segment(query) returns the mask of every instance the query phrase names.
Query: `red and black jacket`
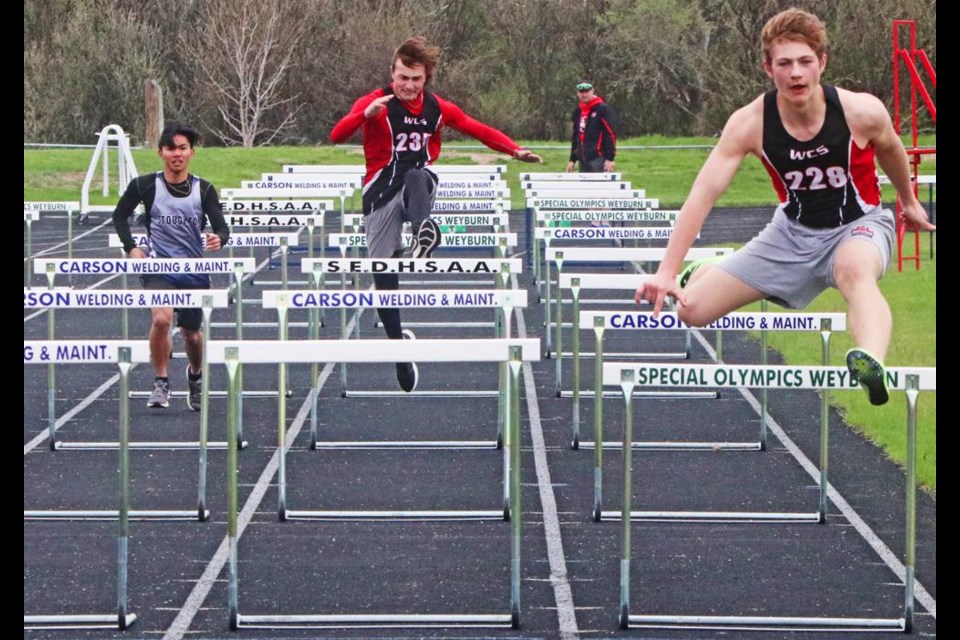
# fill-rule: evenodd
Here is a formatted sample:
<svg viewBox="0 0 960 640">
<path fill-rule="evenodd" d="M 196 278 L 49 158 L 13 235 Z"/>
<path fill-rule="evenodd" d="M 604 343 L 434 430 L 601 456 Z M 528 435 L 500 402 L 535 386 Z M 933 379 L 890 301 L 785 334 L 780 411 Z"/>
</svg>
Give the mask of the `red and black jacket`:
<svg viewBox="0 0 960 640">
<path fill-rule="evenodd" d="M 582 167 L 598 158 L 613 161 L 616 155 L 616 137 L 619 124 L 613 109 L 598 96 L 584 105 L 579 105 L 573 110 L 571 118 L 573 126 L 571 154 L 570 162 L 580 161 Z"/>
</svg>

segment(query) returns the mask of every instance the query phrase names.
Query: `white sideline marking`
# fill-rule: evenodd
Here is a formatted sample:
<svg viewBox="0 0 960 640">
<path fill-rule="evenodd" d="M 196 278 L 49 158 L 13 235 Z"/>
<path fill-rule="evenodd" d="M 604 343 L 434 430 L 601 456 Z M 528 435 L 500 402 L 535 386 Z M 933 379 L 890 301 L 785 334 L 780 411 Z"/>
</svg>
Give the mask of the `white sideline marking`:
<svg viewBox="0 0 960 640">
<path fill-rule="evenodd" d="M 564 640 L 573 640 L 579 637 L 579 633 L 572 593 L 567 571 L 555 496 L 546 455 L 546 451 L 539 411 L 538 400 L 531 363 L 525 361 L 522 366 L 532 442 L 542 510 L 550 570 L 550 581 L 552 585 L 557 608 L 560 636 Z M 523 310 L 518 308 L 515 312 L 518 336 L 526 339 L 526 330 Z M 518 287 L 517 275 L 511 277 L 513 289 Z"/>
<path fill-rule="evenodd" d="M 883 561 L 894 573 L 900 581 L 901 586 L 905 580 L 905 567 L 897 556 L 858 514 L 855 510 L 828 481 L 828 496 L 833 503 Z M 817 467 L 792 440 L 768 412 L 767 423 L 770 429 L 810 476 L 819 485 L 820 472 Z M 915 598 L 936 620 L 936 601 L 920 582 L 915 578 Z M 750 389 L 740 388 L 738 390 L 759 416 L 761 412 L 759 402 Z M 694 330 L 693 333 L 712 359 L 717 360 L 715 351 L 698 330 Z"/>
</svg>

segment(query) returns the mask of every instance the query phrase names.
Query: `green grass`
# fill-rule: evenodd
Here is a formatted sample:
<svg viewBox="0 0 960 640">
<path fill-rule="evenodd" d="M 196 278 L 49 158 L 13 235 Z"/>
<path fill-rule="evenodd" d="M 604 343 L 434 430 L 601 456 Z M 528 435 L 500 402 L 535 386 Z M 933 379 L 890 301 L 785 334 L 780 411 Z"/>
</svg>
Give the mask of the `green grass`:
<svg viewBox="0 0 960 640">
<path fill-rule="evenodd" d="M 920 271 L 907 270 L 898 274 L 894 268 L 881 282 L 881 287 L 893 309 L 895 330 L 887 363 L 891 365 L 936 365 L 936 262 L 925 259 Z M 664 138 L 658 135 L 621 140 L 616 168 L 638 188 L 646 188 L 649 197 L 658 197 L 663 207 L 680 207 L 708 152 L 703 149 L 662 150 L 658 149 L 631 150 L 624 147 L 668 145 L 715 145 L 714 138 Z M 364 161 L 358 147 L 323 147 L 199 148 L 191 168 L 220 188 L 239 186 L 240 180 L 252 180 L 267 172 L 278 172 L 283 164 L 360 164 Z M 24 200 L 77 200 L 92 154 L 92 149 L 24 150 Z M 838 393 L 831 400 L 845 415 L 847 420 L 901 463 L 904 459 L 904 404 L 901 391 L 885 408 L 870 407 L 862 394 Z M 514 209 L 523 207 L 523 195 L 516 180 L 520 170 L 564 171 L 570 153 L 562 143 L 529 141 L 525 143 L 534 148 L 546 145 L 560 146 L 556 149 L 535 149 L 545 158 L 542 165 L 522 164 L 487 149 L 465 148 L 462 143 L 446 143 L 441 163 L 472 164 L 487 163 L 507 164 Z M 772 206 L 775 199 L 767 174 L 757 159 L 747 158 L 719 206 Z M 924 485 L 936 490 L 936 394 L 921 394 L 918 428 L 919 478 Z M 784 333 L 772 334 L 771 345 L 783 353 L 789 364 L 819 363 L 819 337 Z M 845 311 L 845 306 L 836 291 L 828 291 L 811 304 L 810 311 Z M 135 149 L 134 158 L 139 172 L 155 171 L 161 166 L 154 150 Z M 839 333 L 833 339 L 833 362 L 839 365 L 849 344 L 848 334 Z M 114 203 L 118 197 L 114 171 L 113 195 L 103 198 L 98 189 L 90 197 L 93 204 Z M 922 173 L 936 173 L 936 156 L 923 160 Z M 920 140 L 922 146 L 936 146 L 935 135 Z M 885 198 L 892 198 L 892 190 L 885 187 Z"/>
<path fill-rule="evenodd" d="M 893 337 L 885 364 L 889 366 L 936 366 L 936 287 L 937 261 L 929 259 L 929 234 L 922 234 L 920 271 L 905 263 L 903 272 L 897 272 L 895 261 L 879 285 L 891 307 L 894 323 Z M 844 416 L 846 421 L 884 449 L 890 458 L 903 465 L 906 457 L 906 401 L 904 391 L 891 391 L 891 401 L 880 408 L 870 405 L 864 392 L 829 392 L 829 400 Z M 936 392 L 926 392 L 919 395 L 917 426 L 917 481 L 936 492 Z M 820 364 L 820 334 L 772 332 L 767 335 L 770 346 L 780 352 L 788 364 L 807 365 Z M 839 293 L 831 289 L 819 296 L 806 310 L 813 312 L 846 312 L 846 305 Z M 849 332 L 835 332 L 831 338 L 831 365 L 845 366 L 844 355 L 852 345 Z"/>
</svg>

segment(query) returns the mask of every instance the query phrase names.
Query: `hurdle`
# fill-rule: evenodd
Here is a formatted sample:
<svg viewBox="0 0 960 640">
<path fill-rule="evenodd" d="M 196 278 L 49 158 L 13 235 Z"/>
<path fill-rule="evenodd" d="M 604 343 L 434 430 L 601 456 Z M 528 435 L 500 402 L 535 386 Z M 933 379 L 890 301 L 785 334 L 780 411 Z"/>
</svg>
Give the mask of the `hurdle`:
<svg viewBox="0 0 960 640">
<path fill-rule="evenodd" d="M 498 310 L 503 319 L 503 331 L 494 338 L 510 338 L 510 318 L 514 309 L 525 307 L 527 302 L 527 291 L 512 289 L 475 290 L 438 289 L 434 290 L 396 291 L 263 291 L 263 308 L 277 308 L 280 326 L 279 341 L 287 340 L 287 315 L 290 309 L 336 308 L 361 310 L 386 306 L 401 308 L 493 308 Z M 319 388 L 314 382 L 317 378 L 317 366 L 315 362 L 311 374 L 311 410 L 310 449 L 433 449 L 450 448 L 463 449 L 502 448 L 506 418 L 502 412 L 498 419 L 497 438 L 493 441 L 441 441 L 409 442 L 405 441 L 347 442 L 343 441 L 320 443 L 317 436 L 317 413 L 319 398 Z M 459 390 L 443 390 L 403 392 L 392 391 L 350 391 L 344 386 L 341 390 L 341 397 L 499 397 L 503 403 L 502 386 L 495 391 Z M 341 370 L 345 372 L 346 364 L 341 362 Z M 506 374 L 501 370 L 501 382 Z M 341 379 L 345 384 L 345 373 Z"/>
<path fill-rule="evenodd" d="M 424 362 L 508 362 L 509 380 L 504 386 L 509 415 L 506 448 L 509 452 L 509 506 L 500 511 L 486 512 L 407 512 L 406 518 L 416 520 L 509 519 L 511 541 L 509 614 L 373 614 L 241 615 L 239 611 L 238 504 L 237 457 L 232 448 L 228 453 L 229 624 L 231 629 L 285 626 L 307 628 L 456 626 L 461 627 L 518 627 L 520 607 L 520 536 L 522 519 L 520 497 L 520 429 L 519 376 L 522 362 L 539 360 L 537 340 L 439 340 L 410 342 L 399 340 L 338 341 L 259 341 L 211 343 L 210 359 L 227 367 L 232 394 L 239 389 L 237 372 L 241 362 L 266 364 L 327 362 L 384 363 L 417 359 Z M 281 450 L 278 493 L 282 520 L 303 519 L 399 519 L 400 513 L 295 511 L 286 508 L 283 453 L 285 448 L 285 377 L 280 378 L 278 424 Z M 232 402 L 228 414 L 228 429 L 233 430 L 236 423 L 236 410 Z"/>
<path fill-rule="evenodd" d="M 150 363 L 149 341 L 103 340 L 29 341 L 24 340 L 24 364 L 79 364 L 118 363 L 121 369 L 120 390 L 120 440 L 116 443 L 86 443 L 94 446 L 77 446 L 85 443 L 73 443 L 75 449 L 98 450 L 119 450 L 121 458 L 120 481 L 127 484 L 121 487 L 121 492 L 129 492 L 129 451 L 133 449 L 178 448 L 188 448 L 181 446 L 155 447 L 139 446 L 129 440 L 129 372 L 135 364 Z M 210 512 L 206 509 L 207 429 L 202 420 L 199 443 L 193 443 L 200 451 L 198 494 L 198 508 L 187 511 L 155 510 L 145 511 L 130 511 L 128 517 L 139 520 L 207 520 Z M 63 510 L 50 511 L 24 510 L 24 520 L 115 520 L 118 516 L 116 511 Z M 207 404 L 202 403 L 202 413 L 208 412 Z"/>
<path fill-rule="evenodd" d="M 659 200 L 641 198 L 626 200 L 635 206 L 624 209 L 609 209 L 573 208 L 564 206 L 573 202 L 570 198 L 550 199 L 532 198 L 527 201 L 528 206 L 533 212 L 533 221 L 529 215 L 527 221 L 528 244 L 526 249 L 532 253 L 528 264 L 532 263 L 534 270 L 534 279 L 538 292 L 543 278 L 541 269 L 542 255 L 539 242 L 535 241 L 533 227 L 566 227 L 575 222 L 608 223 L 614 222 L 638 222 L 642 223 L 655 222 L 674 224 L 678 211 L 657 209 Z M 540 202 L 553 203 L 554 207 L 544 208 L 540 206 Z M 606 198 L 582 200 L 589 201 L 602 200 L 606 202 Z"/>
<path fill-rule="evenodd" d="M 433 258 L 425 260 L 419 260 L 399 258 L 379 259 L 363 258 L 347 258 L 345 249 L 340 249 L 344 257 L 340 259 L 322 259 L 304 260 L 301 264 L 302 271 L 312 273 L 312 278 L 319 288 L 324 276 L 339 274 L 342 279 L 342 290 L 346 289 L 346 276 L 358 277 L 361 273 L 433 274 L 483 276 L 493 276 L 495 285 L 499 289 L 507 289 L 510 275 L 520 273 L 522 266 L 519 259 L 509 259 L 504 256 L 506 247 L 503 243 L 498 249 L 501 257 L 493 258 Z M 347 339 L 346 310 L 341 308 L 341 339 Z M 341 363 L 341 390 L 347 390 L 347 368 L 345 363 Z M 503 335 L 498 323 L 496 329 L 499 336 Z M 318 372 L 314 369 L 312 379 L 316 379 Z M 311 337 L 316 338 L 316 334 L 312 332 Z"/>
<path fill-rule="evenodd" d="M 666 247 L 650 248 L 601 248 L 565 247 L 563 248 L 549 248 L 545 250 L 546 270 L 545 276 L 546 290 L 545 294 L 546 308 L 545 314 L 546 340 L 545 357 L 550 358 L 552 349 L 550 329 L 552 320 L 551 307 L 551 283 L 550 264 L 556 262 L 559 282 L 562 273 L 564 262 L 579 262 L 586 261 L 604 263 L 627 263 L 661 261 L 666 250 Z M 733 253 L 731 248 L 690 248 L 685 256 L 684 261 L 694 260 Z M 561 289 L 558 285 L 556 289 L 556 352 L 562 352 L 562 308 Z"/>
<path fill-rule="evenodd" d="M 47 274 L 49 288 L 53 290 L 55 276 L 61 274 L 72 275 L 76 274 L 105 275 L 117 274 L 123 276 L 125 282 L 126 275 L 151 275 L 185 273 L 231 274 L 236 308 L 235 321 L 236 339 L 242 339 L 243 320 L 242 316 L 243 306 L 242 284 L 243 274 L 255 271 L 255 261 L 251 258 L 236 258 L 155 258 L 133 259 L 128 258 L 112 259 L 97 258 L 85 259 L 58 259 L 38 258 L 34 260 L 35 268 Z M 50 415 L 52 435 L 55 414 L 53 400 L 55 374 L 52 364 L 49 370 L 48 409 Z M 128 305 L 122 309 L 124 335 L 128 336 Z M 48 313 L 48 331 L 52 337 L 54 317 L 52 308 Z M 131 397 L 147 397 L 149 392 L 131 392 Z M 245 444 L 242 438 L 236 442 L 236 446 L 243 448 Z M 209 336 L 209 326 L 205 326 L 205 330 Z M 250 396 L 256 392 L 246 392 Z"/>
<path fill-rule="evenodd" d="M 631 509 L 632 473 L 633 388 L 663 386 L 827 390 L 859 390 L 859 386 L 845 367 L 734 365 L 676 365 L 666 368 L 661 364 L 632 363 L 603 365 L 603 385 L 619 387 L 623 395 L 625 412 L 623 442 L 623 491 L 621 513 L 620 593 L 618 613 L 620 629 L 633 627 L 671 629 L 691 628 L 708 629 L 766 630 L 777 629 L 824 631 L 911 631 L 913 627 L 916 536 L 916 413 L 919 391 L 936 391 L 936 368 L 888 368 L 886 372 L 889 388 L 906 390 L 907 408 L 906 438 L 907 446 L 904 607 L 901 618 L 861 618 L 780 616 L 654 615 L 634 615 L 630 613 L 631 522 L 634 513 Z M 827 447 L 821 442 L 821 512 L 825 512 L 827 476 Z"/>
<path fill-rule="evenodd" d="M 113 614 L 24 615 L 24 629 L 73 629 L 116 628 L 126 631 L 137 619 L 137 614 L 128 611 L 127 587 L 128 569 L 129 522 L 138 512 L 131 512 L 129 502 L 129 450 L 127 443 L 129 436 L 129 409 L 126 393 L 120 393 L 120 428 L 119 495 L 118 510 L 114 512 L 101 512 L 101 518 L 118 519 L 117 546 L 117 612 Z M 92 347 L 98 362 L 111 361 L 116 362 L 120 370 L 121 390 L 126 391 L 129 387 L 129 372 L 134 361 L 149 361 L 149 345 L 145 342 L 133 343 L 113 343 L 112 348 L 105 343 Z M 41 346 L 39 342 L 31 344 L 24 341 L 24 364 L 41 361 L 45 349 L 50 349 L 51 345 Z M 26 521 L 28 514 L 26 510 L 23 515 Z M 189 516 L 196 517 L 196 511 Z"/>
<path fill-rule="evenodd" d="M 466 233 L 469 229 L 484 228 L 488 231 L 505 233 L 509 231 L 509 213 L 504 213 L 502 209 L 492 212 L 448 213 L 435 213 L 430 216 L 441 228 L 443 234 L 453 233 L 458 234 Z M 344 218 L 345 226 L 353 229 L 353 233 L 360 234 L 363 228 L 363 214 L 345 214 Z M 445 284 L 473 284 L 472 280 L 454 282 L 446 279 Z M 412 230 L 403 235 L 413 238 Z M 409 223 L 405 222 L 404 227 L 409 228 Z M 423 284 L 418 282 L 409 284 Z"/>
<path fill-rule="evenodd" d="M 620 181 L 622 178 L 622 172 L 580 173 L 548 172 L 519 172 L 519 179 L 522 181 L 550 181 L 573 182 L 591 182 Z"/>
<path fill-rule="evenodd" d="M 25 286 L 30 287 L 33 273 L 30 269 L 32 262 L 32 223 L 39 221 L 40 213 L 57 212 L 64 212 L 67 223 L 67 258 L 72 258 L 73 248 L 73 227 L 72 212 L 80 210 L 80 203 L 76 201 L 24 201 L 24 221 L 27 226 L 27 230 L 25 246 Z"/>
<path fill-rule="evenodd" d="M 430 164 L 428 168 L 442 178 L 446 175 L 458 176 L 462 174 L 486 174 L 501 176 L 507 172 L 507 165 L 460 165 L 446 164 L 440 165 Z M 282 173 L 321 173 L 325 172 L 336 173 L 355 173 L 361 176 L 367 171 L 365 165 L 282 165 Z"/>
<path fill-rule="evenodd" d="M 204 316 L 204 330 L 209 334 L 209 319 L 212 308 L 228 308 L 228 291 L 208 289 L 167 291 L 161 290 L 113 290 L 79 291 L 62 289 L 24 290 L 24 308 L 40 308 L 48 310 L 48 342 L 57 345 L 54 326 L 54 309 L 105 309 L 152 308 L 156 306 L 175 306 L 187 308 L 202 308 Z M 51 451 L 68 450 L 114 450 L 120 447 L 118 442 L 70 442 L 57 439 L 56 415 L 54 403 L 55 370 L 50 362 L 47 382 L 49 447 Z M 217 449 L 227 447 L 226 442 L 207 443 L 205 436 L 198 442 L 174 442 L 168 441 L 130 442 L 130 449 L 162 450 L 179 449 L 197 449 L 202 445 Z M 201 430 L 206 430 L 206 414 L 201 410 Z"/>
<path fill-rule="evenodd" d="M 617 512 L 602 512 L 602 466 L 604 449 L 621 449 L 621 443 L 603 440 L 603 399 L 606 394 L 602 390 L 602 375 L 604 364 L 603 336 L 606 329 L 653 331 L 687 329 L 675 312 L 662 312 L 657 319 L 649 312 L 599 312 L 585 311 L 580 313 L 581 325 L 588 326 L 592 324 L 597 343 L 595 391 L 594 441 L 579 441 L 579 366 L 574 368 L 574 447 L 594 448 L 594 520 L 599 522 L 603 517 L 617 519 Z M 706 328 L 715 329 L 719 338 L 725 330 L 760 330 L 762 339 L 760 367 L 767 365 L 767 330 L 799 332 L 819 331 L 821 339 L 821 365 L 828 366 L 830 338 L 834 330 L 846 330 L 846 315 L 841 313 L 824 313 L 734 312 L 722 317 Z M 771 512 L 767 513 L 696 511 L 672 512 L 634 512 L 633 518 L 647 520 L 754 522 L 802 522 L 821 523 L 825 521 L 827 500 L 825 476 L 821 483 L 817 511 L 806 513 Z M 765 451 L 767 447 L 767 430 L 768 396 L 765 387 L 761 391 L 759 432 L 757 440 L 744 442 L 721 442 L 631 441 L 633 450 L 727 451 Z M 826 448 L 829 440 L 827 432 L 829 404 L 824 395 L 821 399 L 820 440 L 826 469 Z M 669 396 L 670 392 L 645 390 L 635 392 L 636 397 L 649 397 L 656 394 Z M 706 392 L 675 391 L 674 394 Z M 665 364 L 662 368 L 671 368 L 674 364 Z"/>
<path fill-rule="evenodd" d="M 320 229 L 319 257 L 324 257 L 325 251 L 324 233 L 325 229 L 325 213 L 332 209 L 333 204 L 332 200 L 292 200 L 288 201 L 254 200 L 235 200 L 228 203 L 231 207 L 230 212 L 224 212 L 229 227 L 273 227 L 307 229 L 307 258 L 315 257 L 315 230 Z M 312 286 L 313 282 L 293 282 L 288 284 L 307 284 Z M 282 205 L 282 210 L 275 209 Z M 253 253 L 251 248 L 251 258 Z"/>
</svg>

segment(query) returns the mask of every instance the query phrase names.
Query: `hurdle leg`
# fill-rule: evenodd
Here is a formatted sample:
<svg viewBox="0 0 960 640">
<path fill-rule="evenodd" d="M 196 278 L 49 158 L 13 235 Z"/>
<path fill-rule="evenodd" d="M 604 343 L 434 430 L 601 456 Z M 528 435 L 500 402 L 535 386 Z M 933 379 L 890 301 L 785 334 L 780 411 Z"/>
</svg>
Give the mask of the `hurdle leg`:
<svg viewBox="0 0 960 640">
<path fill-rule="evenodd" d="M 573 429 L 575 433 L 579 433 L 580 427 L 580 357 L 579 290 L 579 278 L 574 278 L 572 282 L 573 302 L 572 333 L 571 340 L 573 380 L 572 394 L 573 402 Z M 558 375 L 557 382 L 557 397 L 561 397 L 562 389 L 562 380 Z M 562 358 L 562 354 L 558 354 L 558 365 Z"/>
<path fill-rule="evenodd" d="M 56 373 L 55 364 L 51 362 L 47 366 L 47 407 L 48 421 L 49 447 L 51 451 L 56 451 L 57 447 L 56 440 L 56 409 L 55 405 L 56 381 Z M 48 314 L 48 321 L 47 334 L 48 340 L 55 341 L 55 308 L 49 308 L 47 312 Z M 52 290 L 52 277 L 48 276 L 50 280 Z"/>
<path fill-rule="evenodd" d="M 760 451 L 766 451 L 767 445 L 768 390 L 764 388 L 760 390 L 760 406 L 759 445 Z M 761 342 L 760 363 L 764 366 L 768 365 L 768 357 L 769 353 L 767 328 L 763 327 L 760 332 Z M 766 299 L 760 300 L 760 312 L 768 312 L 768 303 Z"/>
<path fill-rule="evenodd" d="M 26 237 L 26 258 L 24 266 L 24 286 L 31 289 L 33 271 L 32 264 L 32 216 L 29 217 L 25 216 L 25 220 L 27 228 Z"/>
<path fill-rule="evenodd" d="M 620 579 L 619 626 L 625 631 L 629 626 L 630 588 L 631 530 L 632 450 L 632 412 L 634 380 L 634 371 L 622 371 L 621 386 L 624 397 L 623 464 L 623 490 L 621 514 L 621 540 Z"/>
<path fill-rule="evenodd" d="M 317 442 L 318 407 L 319 385 L 319 367 L 318 363 L 312 363 L 310 377 L 311 384 L 310 393 L 311 407 L 310 414 L 310 442 L 309 446 L 310 450 L 315 450 Z M 316 309 L 311 309 L 309 336 L 311 340 L 315 340 L 319 339 L 319 326 Z M 311 283 L 318 291 L 321 287 L 321 277 L 319 268 L 315 267 L 310 275 Z"/>
<path fill-rule="evenodd" d="M 819 493 L 818 520 L 821 524 L 826 522 L 826 516 L 828 505 L 828 479 L 829 457 L 829 405 L 826 391 L 822 391 L 821 396 L 820 416 L 821 428 L 820 457 L 820 480 Z M 821 340 L 822 362 L 826 365 L 829 361 L 829 345 L 830 331 L 821 331 Z"/>
<path fill-rule="evenodd" d="M 202 346 L 202 380 L 199 442 L 198 512 L 198 519 L 202 521 L 207 518 L 206 503 L 209 417 L 209 393 L 210 371 L 208 356 L 208 342 L 210 338 L 210 319 L 212 311 L 212 296 L 203 296 L 203 308 L 202 306 L 204 338 Z M 227 448 L 231 447 L 228 440 Z"/>
<path fill-rule="evenodd" d="M 520 585 L 521 569 L 520 565 L 521 543 L 521 527 L 522 523 L 521 510 L 520 467 L 521 439 L 520 404 L 520 392 L 519 383 L 522 360 L 522 348 L 514 345 L 510 350 L 510 367 L 511 407 L 511 438 L 512 442 L 511 457 L 511 503 L 510 507 L 511 535 L 511 625 L 514 630 L 520 626 Z"/>
<path fill-rule="evenodd" d="M 234 270 L 234 277 L 236 289 L 235 297 L 236 311 L 236 338 L 238 341 L 243 339 L 242 332 L 243 320 L 242 263 L 236 263 Z M 235 434 L 236 438 L 234 441 L 237 448 L 243 448 L 242 423 L 243 425 L 243 404 L 242 393 L 237 393 L 232 400 L 236 403 L 236 430 Z M 243 386 L 243 380 L 242 365 L 238 363 L 237 376 L 238 388 L 242 390 Z M 233 440 L 227 439 L 229 449 L 229 443 Z"/>
<path fill-rule="evenodd" d="M 905 550 L 904 611 L 904 632 L 909 633 L 913 631 L 914 609 L 916 534 L 916 456 L 916 437 L 917 427 L 916 420 L 919 380 L 917 375 L 907 375 L 906 380 L 906 392 L 908 412 L 907 421 L 907 446 L 906 459 L 907 463 L 906 484 Z"/>
<path fill-rule="evenodd" d="M 281 362 L 278 366 L 277 421 L 278 447 L 278 517 L 281 522 L 286 520 L 286 408 L 287 386 L 287 363 Z M 278 340 L 282 342 L 288 340 L 287 308 L 285 296 L 279 299 L 278 308 Z"/>
<path fill-rule="evenodd" d="M 227 446 L 228 530 L 228 594 L 229 628 L 236 631 L 239 627 L 238 596 L 238 505 L 237 448 Z M 238 422 L 238 403 L 234 400 L 240 395 L 239 378 L 239 355 L 237 347 L 226 348 L 226 365 L 228 376 L 227 442 L 236 441 Z"/>
<path fill-rule="evenodd" d="M 129 374 L 131 367 L 131 350 L 127 347 L 121 347 L 118 354 L 120 377 L 119 473 L 119 500 L 117 545 L 118 561 L 117 613 L 119 630 L 125 630 L 137 617 L 128 613 L 127 592 L 128 569 L 129 515 L 130 502 L 129 497 L 129 425 L 130 421 L 129 406 Z"/>
<path fill-rule="evenodd" d="M 280 241 L 281 263 L 281 272 L 282 290 L 288 290 L 288 260 L 289 248 L 286 238 L 281 238 Z"/>
<path fill-rule="evenodd" d="M 603 386 L 602 382 L 603 362 L 603 342 L 604 318 L 595 318 L 594 325 L 596 358 L 595 359 L 595 379 L 594 456 L 594 510 L 593 517 L 596 522 L 600 522 L 602 517 L 602 501 L 603 427 Z"/>
</svg>

